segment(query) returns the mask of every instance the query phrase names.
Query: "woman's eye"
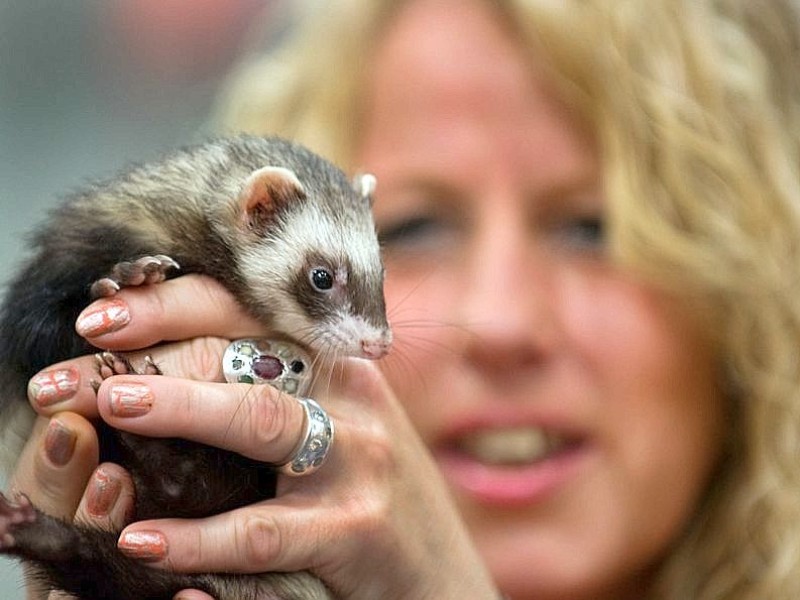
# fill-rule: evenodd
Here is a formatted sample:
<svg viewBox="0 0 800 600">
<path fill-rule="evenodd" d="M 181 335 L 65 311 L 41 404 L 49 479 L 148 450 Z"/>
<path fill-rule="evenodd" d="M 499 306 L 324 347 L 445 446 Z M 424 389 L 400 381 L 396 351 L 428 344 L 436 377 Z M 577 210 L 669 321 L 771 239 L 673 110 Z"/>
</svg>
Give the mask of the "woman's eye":
<svg viewBox="0 0 800 600">
<path fill-rule="evenodd" d="M 414 216 L 384 226 L 380 226 L 378 236 L 382 247 L 388 249 L 396 248 L 400 249 L 406 247 L 411 248 L 435 242 L 445 227 L 438 219 L 426 216 Z"/>
<path fill-rule="evenodd" d="M 562 242 L 570 246 L 580 250 L 595 251 L 600 250 L 604 247 L 606 239 L 605 225 L 603 219 L 599 217 L 581 217 L 569 220 L 560 225 L 557 229 Z"/>
</svg>

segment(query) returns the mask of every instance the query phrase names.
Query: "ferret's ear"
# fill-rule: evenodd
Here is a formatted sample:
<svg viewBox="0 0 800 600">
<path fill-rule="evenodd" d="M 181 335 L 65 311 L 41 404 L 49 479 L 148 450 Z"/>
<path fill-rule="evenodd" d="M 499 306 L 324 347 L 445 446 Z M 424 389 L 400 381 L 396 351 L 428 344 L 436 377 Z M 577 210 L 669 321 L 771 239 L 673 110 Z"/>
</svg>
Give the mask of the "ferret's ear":
<svg viewBox="0 0 800 600">
<path fill-rule="evenodd" d="M 239 198 L 239 202 L 246 226 L 251 229 L 262 229 L 270 224 L 276 211 L 283 205 L 290 202 L 306 198 L 305 190 L 294 172 L 283 167 L 267 166 L 252 172 L 245 182 Z"/>
<path fill-rule="evenodd" d="M 374 194 L 377 184 L 377 180 L 374 175 L 367 173 L 358 173 L 353 179 L 352 185 L 361 198 L 368 202 L 369 206 L 372 206 L 374 202 Z"/>
</svg>

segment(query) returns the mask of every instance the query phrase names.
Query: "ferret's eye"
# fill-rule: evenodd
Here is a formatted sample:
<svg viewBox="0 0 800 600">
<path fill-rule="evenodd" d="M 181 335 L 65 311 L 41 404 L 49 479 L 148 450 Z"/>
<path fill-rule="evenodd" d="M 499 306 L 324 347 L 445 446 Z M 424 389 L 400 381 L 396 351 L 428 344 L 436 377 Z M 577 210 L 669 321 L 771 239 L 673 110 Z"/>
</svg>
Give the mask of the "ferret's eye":
<svg viewBox="0 0 800 600">
<path fill-rule="evenodd" d="M 311 270 L 309 274 L 310 281 L 313 287 L 319 291 L 324 291 L 329 290 L 333 287 L 334 277 L 332 273 L 327 269 L 318 267 Z"/>
</svg>

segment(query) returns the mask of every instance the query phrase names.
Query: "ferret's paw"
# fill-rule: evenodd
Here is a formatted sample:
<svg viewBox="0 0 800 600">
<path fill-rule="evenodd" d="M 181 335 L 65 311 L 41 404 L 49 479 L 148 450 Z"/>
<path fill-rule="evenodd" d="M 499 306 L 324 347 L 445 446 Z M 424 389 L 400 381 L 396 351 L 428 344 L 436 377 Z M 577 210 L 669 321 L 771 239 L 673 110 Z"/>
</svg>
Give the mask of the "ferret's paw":
<svg viewBox="0 0 800 600">
<path fill-rule="evenodd" d="M 124 261 L 116 264 L 109 275 L 94 282 L 90 289 L 90 295 L 92 299 L 112 296 L 124 287 L 130 287 L 161 282 L 165 279 L 170 269 L 179 269 L 180 267 L 176 261 L 165 255 L 143 256 L 135 261 Z"/>
<path fill-rule="evenodd" d="M 17 496 L 15 501 L 0 493 L 0 551 L 10 549 L 16 547 L 16 540 L 14 536 L 14 531 L 21 525 L 35 522 L 37 517 L 37 513 L 27 496 L 21 494 Z"/>
<path fill-rule="evenodd" d="M 138 369 L 134 367 L 130 360 L 124 354 L 107 351 L 94 354 L 98 373 L 103 380 L 114 375 L 134 374 L 141 375 L 161 375 L 162 373 L 158 366 L 149 355 L 144 357 L 142 367 Z"/>
</svg>

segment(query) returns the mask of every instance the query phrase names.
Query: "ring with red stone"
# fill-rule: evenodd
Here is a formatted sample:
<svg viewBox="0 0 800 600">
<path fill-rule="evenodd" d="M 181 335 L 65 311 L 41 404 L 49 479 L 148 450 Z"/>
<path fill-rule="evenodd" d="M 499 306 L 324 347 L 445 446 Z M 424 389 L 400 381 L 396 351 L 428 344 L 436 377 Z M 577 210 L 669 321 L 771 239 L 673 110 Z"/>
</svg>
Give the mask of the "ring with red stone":
<svg viewBox="0 0 800 600">
<path fill-rule="evenodd" d="M 227 382 L 232 383 L 269 384 L 284 392 L 294 395 L 302 395 L 309 389 L 312 379 L 311 357 L 298 345 L 282 340 L 273 340 L 265 338 L 235 339 L 226 349 L 222 358 L 223 373 Z"/>
</svg>

